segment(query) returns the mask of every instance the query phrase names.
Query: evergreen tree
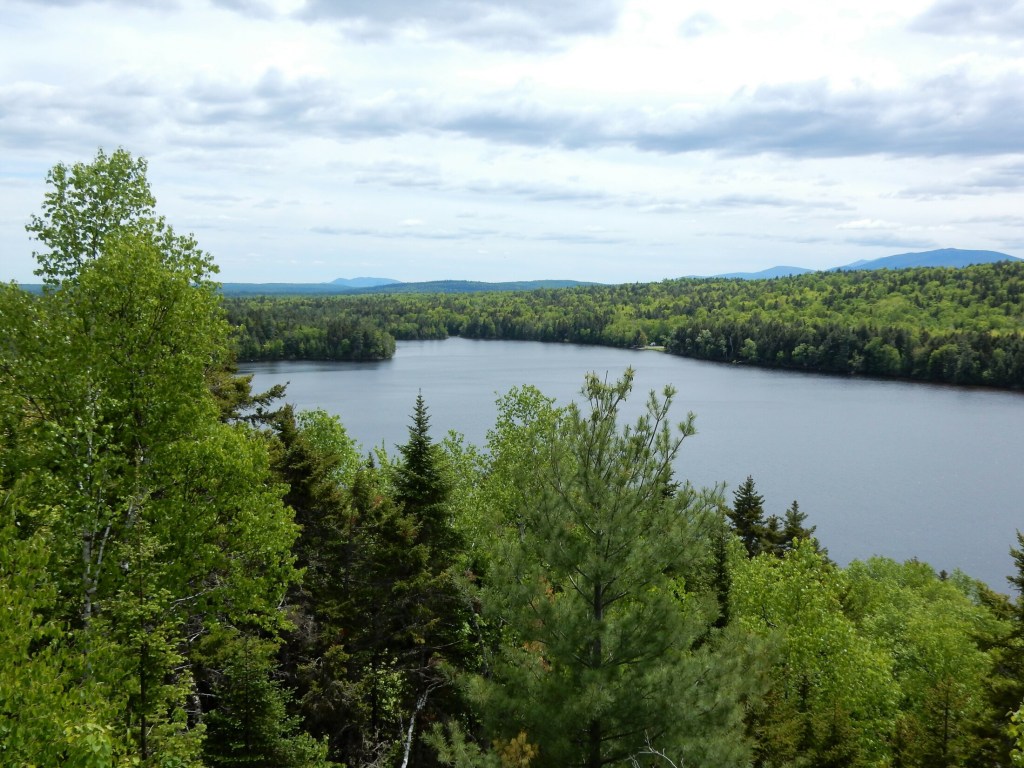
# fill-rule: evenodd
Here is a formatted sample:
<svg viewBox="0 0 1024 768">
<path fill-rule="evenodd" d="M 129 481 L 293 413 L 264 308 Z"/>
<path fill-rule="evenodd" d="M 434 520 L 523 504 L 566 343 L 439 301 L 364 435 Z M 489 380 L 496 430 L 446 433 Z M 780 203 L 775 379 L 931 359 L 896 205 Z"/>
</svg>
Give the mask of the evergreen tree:
<svg viewBox="0 0 1024 768">
<path fill-rule="evenodd" d="M 760 553 L 780 556 L 787 549 L 785 535 L 783 525 L 783 520 L 776 515 L 772 514 L 765 521 L 763 526 L 759 544 Z"/>
<path fill-rule="evenodd" d="M 583 391 L 590 408 L 586 414 L 571 404 L 531 449 L 512 439 L 508 448 L 519 454 L 512 461 L 520 470 L 503 550 L 487 580 L 484 603 L 505 626 L 504 649 L 491 677 L 477 677 L 471 687 L 482 708 L 488 735 L 502 746 L 516 743 L 541 766 L 598 766 L 647 759 L 654 749 L 681 763 L 729 767 L 743 762 L 747 749 L 741 731 L 740 702 L 742 686 L 735 675 L 743 653 L 724 658 L 713 624 L 718 614 L 711 578 L 717 498 L 686 485 L 673 491 L 672 463 L 683 437 L 693 433 L 692 414 L 674 437 L 667 422 L 672 390 L 660 401 L 652 394 L 646 414 L 635 425 L 619 430 L 616 417 L 631 388 L 633 371 L 611 386 L 589 374 Z"/>
<path fill-rule="evenodd" d="M 819 541 L 814 535 L 817 526 L 806 527 L 807 514 L 800 510 L 798 503 L 795 499 L 785 513 L 783 520 L 783 526 L 780 539 L 779 555 L 794 549 L 794 542 L 809 541 L 816 550 L 827 558 L 827 549 L 822 548 Z"/>
<path fill-rule="evenodd" d="M 297 420 L 286 407 L 277 420 L 276 466 L 291 488 L 286 496 L 303 528 L 295 554 L 306 575 L 289 599 L 295 627 L 281 653 L 286 669 L 296 685 L 305 726 L 314 736 L 328 739 L 330 758 L 354 766 L 401 760 L 407 752 L 415 765 L 428 765 L 430 755 L 420 739 L 425 724 L 462 710 L 444 670 L 461 664 L 467 653 L 468 606 L 458 576 L 460 553 L 449 507 L 449 488 L 443 456 L 430 439 L 426 407 L 419 398 L 408 443 L 399 447 L 400 457 L 394 464 L 356 466 L 354 448 L 339 423 L 324 414 L 300 414 Z"/>
<path fill-rule="evenodd" d="M 784 519 L 783 536 L 790 549 L 794 540 L 798 540 L 811 539 L 816 529 L 815 525 L 809 528 L 805 526 L 807 515 L 800 510 L 798 503 L 795 499 L 786 511 Z"/>
<path fill-rule="evenodd" d="M 417 394 L 407 442 L 398 447 L 400 458 L 395 467 L 395 501 L 415 528 L 414 551 L 421 557 L 419 567 L 400 587 L 409 597 L 406 632 L 411 632 L 411 643 L 393 649 L 401 654 L 400 666 L 408 670 L 406 711 L 409 725 L 403 748 L 407 755 L 415 748 L 419 764 L 426 760 L 426 748 L 418 731 L 413 731 L 417 720 L 436 720 L 462 712 L 462 707 L 448 681 L 444 667 L 461 668 L 471 654 L 468 630 L 471 609 L 458 571 L 464 543 L 453 519 L 450 497 L 452 484 L 444 464 L 444 456 L 429 434 L 429 418 L 422 394 Z"/>
<path fill-rule="evenodd" d="M 749 475 L 738 487 L 734 492 L 734 499 L 732 508 L 726 513 L 735 531 L 745 546 L 749 557 L 753 557 L 764 550 L 765 527 L 764 510 L 764 497 L 757 493 L 753 478 Z"/>
<path fill-rule="evenodd" d="M 442 469 L 442 458 L 429 433 L 430 420 L 421 392 L 416 398 L 407 442 L 397 447 L 401 459 L 395 466 L 395 487 L 396 501 L 417 520 L 419 540 L 429 547 L 438 567 L 443 568 L 451 564 L 452 559 L 461 546 L 456 529 L 450 517 L 447 503 L 450 492 L 450 484 Z"/>
<path fill-rule="evenodd" d="M 206 720 L 206 735 L 203 754 L 206 764 L 212 768 L 326 768 L 326 744 L 319 743 L 298 729 L 298 720 L 287 713 L 290 696 L 276 679 L 274 655 L 278 643 L 226 628 L 207 637 L 202 644 L 203 666 L 206 673 L 206 695 L 215 701 Z"/>
</svg>

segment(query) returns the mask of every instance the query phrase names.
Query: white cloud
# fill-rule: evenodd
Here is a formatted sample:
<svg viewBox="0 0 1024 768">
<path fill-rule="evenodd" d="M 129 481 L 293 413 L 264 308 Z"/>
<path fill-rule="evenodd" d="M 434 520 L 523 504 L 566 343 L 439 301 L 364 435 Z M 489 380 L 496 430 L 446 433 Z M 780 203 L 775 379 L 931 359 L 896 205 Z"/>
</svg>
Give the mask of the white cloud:
<svg viewBox="0 0 1024 768">
<path fill-rule="evenodd" d="M 893 222 L 875 219 L 858 219 L 860 220 L 849 221 L 836 226 L 838 230 L 888 230 L 897 229 L 902 226 Z"/>
<path fill-rule="evenodd" d="M 997 249 L 1024 240 L 1024 109 L 1024 46 L 1018 44 L 1022 3 L 1005 0 L 869 0 L 685 3 L 656 0 L 473 2 L 469 0 L 177 0 L 172 3 L 119 0 L 6 2 L 0 45 L 0 279 L 32 280 L 31 247 L 22 226 L 41 201 L 45 172 L 55 163 L 90 159 L 98 147 L 124 147 L 147 158 L 159 208 L 180 230 L 194 231 L 230 281 L 323 280 L 364 271 L 399 278 L 525 279 L 558 276 L 609 282 L 643 280 L 712 271 L 751 271 L 784 262 L 819 268 L 888 254 L 885 249 L 923 243 Z"/>
</svg>

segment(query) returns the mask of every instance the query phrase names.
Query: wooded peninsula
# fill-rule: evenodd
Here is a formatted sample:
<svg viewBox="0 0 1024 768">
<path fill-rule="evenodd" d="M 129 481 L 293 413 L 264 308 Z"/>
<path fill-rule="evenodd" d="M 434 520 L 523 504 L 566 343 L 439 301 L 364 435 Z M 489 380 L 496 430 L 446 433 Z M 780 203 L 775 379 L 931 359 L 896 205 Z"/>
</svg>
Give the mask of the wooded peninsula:
<svg viewBox="0 0 1024 768">
<path fill-rule="evenodd" d="M 532 386 L 504 394 L 484 445 L 432 437 L 428 402 L 411 402 L 408 438 L 395 452 L 362 453 L 336 416 L 282 405 L 280 389 L 257 394 L 236 370 L 236 346 L 271 356 L 387 356 L 397 339 L 464 335 L 642 346 L 655 339 L 673 351 L 718 359 L 869 373 L 910 376 L 1014 386 L 1020 382 L 1020 265 L 884 274 L 817 275 L 753 284 L 715 279 L 495 296 L 248 299 L 227 303 L 243 339 L 233 339 L 211 257 L 157 215 L 143 160 L 119 150 L 49 172 L 43 206 L 26 227 L 39 245 L 40 294 L 0 285 L 0 725 L 0 766 L 85 768 L 434 768 L 593 768 L 1006 767 L 1024 764 L 1024 535 L 1007 544 L 1016 563 L 1009 596 L 965 574 L 878 557 L 838 567 L 796 500 L 780 515 L 769 513 L 752 477 L 733 490 L 697 488 L 674 474 L 676 452 L 693 431 L 693 416 L 675 421 L 672 388 L 649 394 L 644 415 L 627 425 L 619 414 L 633 387 L 631 369 L 613 382 L 587 375 L 578 402 L 561 407 Z"/>
<path fill-rule="evenodd" d="M 661 346 L 669 353 L 700 359 L 839 374 L 854 374 L 956 384 L 1016 388 L 1024 386 L 1024 262 L 1001 262 L 966 267 L 824 272 L 762 280 L 713 278 L 668 280 L 659 283 L 577 287 L 516 292 L 229 298 L 224 301 L 229 321 L 236 327 L 237 356 L 244 361 L 303 359 L 332 360 L 384 360 L 393 354 L 395 340 L 465 338 L 565 342 L 623 347 Z"/>
</svg>

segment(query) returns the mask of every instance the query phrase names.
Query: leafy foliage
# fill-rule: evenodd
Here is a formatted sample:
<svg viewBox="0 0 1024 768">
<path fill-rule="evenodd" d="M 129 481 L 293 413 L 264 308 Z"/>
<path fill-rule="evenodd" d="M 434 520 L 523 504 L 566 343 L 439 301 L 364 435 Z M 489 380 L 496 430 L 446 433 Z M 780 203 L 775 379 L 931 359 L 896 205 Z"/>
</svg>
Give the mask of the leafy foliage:
<svg viewBox="0 0 1024 768">
<path fill-rule="evenodd" d="M 708 360 L 826 372 L 1017 388 L 1024 384 L 1024 263 L 1004 262 L 966 267 L 815 273 L 771 280 L 685 279 L 656 283 L 550 289 L 513 293 L 370 295 L 364 296 L 230 299 L 225 302 L 233 324 L 243 326 L 245 356 L 259 357 L 261 346 L 281 344 L 291 331 L 277 328 L 275 317 L 289 316 L 288 328 L 301 326 L 325 334 L 328 323 L 367 324 L 397 339 L 441 339 L 453 334 L 469 338 L 549 341 L 629 347 L 658 343 L 671 353 Z"/>
</svg>

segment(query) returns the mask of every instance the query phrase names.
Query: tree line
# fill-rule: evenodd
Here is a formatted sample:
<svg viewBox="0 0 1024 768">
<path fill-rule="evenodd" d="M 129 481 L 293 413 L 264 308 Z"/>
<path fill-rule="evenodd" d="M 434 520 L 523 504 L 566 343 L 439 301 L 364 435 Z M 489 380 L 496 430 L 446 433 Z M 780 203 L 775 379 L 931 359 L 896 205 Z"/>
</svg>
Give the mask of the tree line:
<svg viewBox="0 0 1024 768">
<path fill-rule="evenodd" d="M 237 300 L 230 303 L 230 320 L 237 328 L 235 351 L 238 359 L 247 361 L 308 360 L 361 361 L 388 359 L 394 354 L 395 340 L 393 335 L 380 327 L 369 318 L 356 316 L 350 313 L 338 313 L 327 297 L 290 297 L 287 302 L 260 297 L 246 300 Z"/>
<path fill-rule="evenodd" d="M 7 330 L 0 359 L 0 764 L 15 766 L 226 768 L 609 766 L 1012 766 L 1024 757 L 1024 536 L 1016 541 L 1013 599 L 961 573 L 936 573 L 928 564 L 875 558 L 841 568 L 832 562 L 798 503 L 771 514 L 752 477 L 733 490 L 694 487 L 674 473 L 677 451 L 694 433 L 694 415 L 675 421 L 672 388 L 649 395 L 643 416 L 625 425 L 619 411 L 632 393 L 633 371 L 612 382 L 587 375 L 577 403 L 561 407 L 531 386 L 501 396 L 496 422 L 481 447 L 452 434 L 435 440 L 423 397 L 410 404 L 409 437 L 393 451 L 362 452 L 337 419 L 322 411 L 297 412 L 232 372 L 231 341 L 208 255 L 157 217 L 142 161 L 120 150 L 89 163 L 54 167 L 41 213 L 30 222 L 45 290 L 35 297 L 10 284 L 0 289 L 0 315 Z"/>
<path fill-rule="evenodd" d="M 768 280 L 684 279 L 657 283 L 581 287 L 504 293 L 379 295 L 351 297 L 270 297 L 228 299 L 225 303 L 230 321 L 237 327 L 239 354 L 243 360 L 272 359 L 303 356 L 291 338 L 302 334 L 328 336 L 328 328 L 374 328 L 385 339 L 442 339 L 449 336 L 642 347 L 655 343 L 670 353 L 707 360 L 843 374 L 857 374 L 959 384 L 1019 388 L 1024 382 L 1024 262 L 1006 262 L 965 267 L 814 273 Z M 386 357 L 390 348 L 388 341 L 379 344 L 359 343 L 358 349 Z"/>
</svg>

